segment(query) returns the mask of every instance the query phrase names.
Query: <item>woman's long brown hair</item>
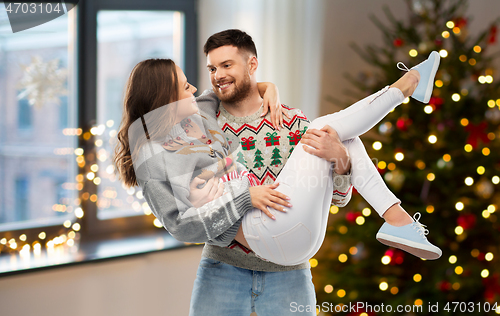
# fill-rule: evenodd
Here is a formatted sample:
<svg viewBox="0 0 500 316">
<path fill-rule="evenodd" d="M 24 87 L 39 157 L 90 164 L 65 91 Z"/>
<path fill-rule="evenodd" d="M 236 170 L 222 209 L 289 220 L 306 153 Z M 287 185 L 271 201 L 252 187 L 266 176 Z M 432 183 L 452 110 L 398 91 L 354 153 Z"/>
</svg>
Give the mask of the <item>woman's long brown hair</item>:
<svg viewBox="0 0 500 316">
<path fill-rule="evenodd" d="M 144 123 L 144 116 L 149 112 L 164 106 L 168 106 L 165 111 L 155 111 L 163 113 L 163 115 L 153 117 L 156 122 L 151 122 L 156 128 L 150 128 L 150 122 L 148 122 L 148 137 L 154 138 L 154 134 L 159 134 L 166 135 L 170 130 L 174 122 L 176 111 L 176 105 L 167 105 L 178 100 L 179 96 L 178 91 L 178 81 L 175 63 L 169 59 L 149 59 L 140 62 L 133 69 L 126 85 L 123 113 L 119 131 L 117 135 L 118 141 L 113 160 L 119 177 L 127 187 L 130 187 L 138 185 L 134 169 L 133 162 L 129 140 L 129 129 L 134 122 L 142 119 Z M 133 143 L 132 153 L 137 154 L 140 147 L 146 142 L 146 137 L 141 141 Z"/>
</svg>

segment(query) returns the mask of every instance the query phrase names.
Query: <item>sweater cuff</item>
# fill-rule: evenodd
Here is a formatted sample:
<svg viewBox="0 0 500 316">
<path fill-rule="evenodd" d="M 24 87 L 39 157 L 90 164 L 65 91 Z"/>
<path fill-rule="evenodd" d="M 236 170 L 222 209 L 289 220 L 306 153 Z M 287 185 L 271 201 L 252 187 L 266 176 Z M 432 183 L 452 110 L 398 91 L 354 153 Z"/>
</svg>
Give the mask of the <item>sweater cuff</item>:
<svg viewBox="0 0 500 316">
<path fill-rule="evenodd" d="M 332 176 L 333 178 L 334 190 L 331 204 L 339 207 L 343 207 L 348 204 L 351 198 L 352 194 L 351 171 L 350 171 L 345 175 L 339 175 L 334 170 Z"/>
<path fill-rule="evenodd" d="M 236 210 L 240 216 L 239 218 L 233 225 L 220 235 L 211 240 L 206 243 L 210 244 L 225 247 L 229 245 L 234 239 L 237 233 L 243 219 L 243 217 L 247 212 L 253 208 L 251 201 L 251 197 L 248 189 L 238 196 L 233 200 Z"/>
</svg>

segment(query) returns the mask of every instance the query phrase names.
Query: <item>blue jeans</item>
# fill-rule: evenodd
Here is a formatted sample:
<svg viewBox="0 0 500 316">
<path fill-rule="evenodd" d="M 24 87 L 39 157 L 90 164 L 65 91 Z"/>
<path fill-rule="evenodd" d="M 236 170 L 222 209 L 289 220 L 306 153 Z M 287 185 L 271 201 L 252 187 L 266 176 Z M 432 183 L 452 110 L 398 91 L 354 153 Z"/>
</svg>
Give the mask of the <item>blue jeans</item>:
<svg viewBox="0 0 500 316">
<path fill-rule="evenodd" d="M 249 316 L 252 312 L 256 312 L 258 316 L 305 315 L 316 315 L 316 297 L 310 269 L 305 269 L 282 272 L 266 272 L 249 270 L 236 267 L 222 262 L 207 258 L 202 258 L 198 270 L 192 293 L 189 316 Z"/>
</svg>

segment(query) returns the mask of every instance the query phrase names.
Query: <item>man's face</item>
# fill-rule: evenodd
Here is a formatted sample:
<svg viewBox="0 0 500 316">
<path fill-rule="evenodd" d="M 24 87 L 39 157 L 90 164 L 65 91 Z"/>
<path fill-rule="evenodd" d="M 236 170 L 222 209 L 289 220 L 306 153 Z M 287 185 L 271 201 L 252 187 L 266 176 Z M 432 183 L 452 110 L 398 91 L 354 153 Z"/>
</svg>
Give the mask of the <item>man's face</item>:
<svg viewBox="0 0 500 316">
<path fill-rule="evenodd" d="M 209 52 L 207 56 L 207 68 L 209 72 L 213 90 L 220 100 L 227 103 L 232 103 L 240 101 L 244 99 L 249 95 L 251 86 L 248 58 L 247 53 L 241 53 L 235 46 L 222 46 Z"/>
</svg>

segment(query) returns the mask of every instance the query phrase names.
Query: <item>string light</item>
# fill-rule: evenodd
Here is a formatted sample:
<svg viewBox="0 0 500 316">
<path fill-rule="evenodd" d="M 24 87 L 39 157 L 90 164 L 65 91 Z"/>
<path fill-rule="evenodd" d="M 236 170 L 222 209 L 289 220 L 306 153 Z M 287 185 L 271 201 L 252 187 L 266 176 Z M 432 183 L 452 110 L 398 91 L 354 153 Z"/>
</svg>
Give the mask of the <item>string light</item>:
<svg viewBox="0 0 500 316">
<path fill-rule="evenodd" d="M 427 176 L 427 180 L 429 181 L 433 181 L 435 180 L 435 176 L 434 173 L 428 173 Z"/>
<path fill-rule="evenodd" d="M 485 260 L 490 261 L 492 261 L 494 257 L 494 255 L 490 252 L 488 252 L 485 256 Z"/>
<path fill-rule="evenodd" d="M 413 280 L 418 283 L 419 282 L 422 280 L 422 276 L 420 274 L 416 274 L 413 276 Z"/>
<path fill-rule="evenodd" d="M 310 266 L 313 268 L 317 267 L 318 263 L 318 260 L 314 258 L 310 258 L 312 259 L 309 259 Z"/>
<path fill-rule="evenodd" d="M 404 154 L 400 152 L 397 152 L 395 155 L 395 159 L 398 161 L 402 161 L 404 158 Z"/>
<path fill-rule="evenodd" d="M 456 274 L 459 275 L 463 273 L 463 268 L 461 266 L 457 266 L 454 271 L 455 271 Z"/>
<path fill-rule="evenodd" d="M 467 143 L 464 147 L 464 150 L 467 152 L 471 152 L 473 148 L 472 145 L 468 144 Z"/>
<path fill-rule="evenodd" d="M 434 206 L 432 205 L 428 205 L 426 208 L 427 213 L 429 213 L 429 214 L 434 212 Z"/>
<path fill-rule="evenodd" d="M 333 288 L 334 289 L 332 285 L 327 285 L 324 287 L 324 291 L 329 294 L 333 292 Z"/>
<path fill-rule="evenodd" d="M 446 24 L 446 25 L 449 29 L 453 29 L 455 26 L 454 22 L 452 21 L 448 21 Z"/>
<path fill-rule="evenodd" d="M 431 114 L 433 111 L 434 110 L 432 106 L 430 105 L 426 105 L 424 108 L 424 112 L 427 114 Z"/>
<path fill-rule="evenodd" d="M 428 138 L 429 143 L 434 144 L 437 142 L 437 137 L 434 135 L 430 135 Z"/>
<path fill-rule="evenodd" d="M 477 173 L 480 175 L 484 174 L 485 172 L 485 168 L 483 166 L 479 166 L 477 169 Z"/>
<path fill-rule="evenodd" d="M 372 145 L 372 147 L 376 150 L 380 150 L 382 147 L 382 143 L 379 141 L 375 141 Z"/>
<path fill-rule="evenodd" d="M 448 56 L 448 52 L 444 49 L 442 49 L 439 51 L 439 55 L 443 58 L 446 58 Z"/>
<path fill-rule="evenodd" d="M 370 216 L 371 212 L 372 211 L 368 208 L 364 208 L 362 211 L 363 216 L 367 217 Z"/>
<path fill-rule="evenodd" d="M 412 57 L 416 57 L 418 55 L 418 51 L 416 49 L 412 49 L 409 51 L 409 55 Z"/>
<path fill-rule="evenodd" d="M 492 182 L 493 184 L 497 184 L 500 183 L 500 177 L 498 176 L 493 176 L 492 178 Z"/>
<path fill-rule="evenodd" d="M 464 208 L 464 204 L 462 202 L 458 202 L 455 204 L 455 208 L 459 211 L 462 211 Z"/>
<path fill-rule="evenodd" d="M 454 93 L 451 98 L 452 98 L 453 101 L 457 102 L 461 99 L 460 94 L 456 93 Z"/>
<path fill-rule="evenodd" d="M 449 258 L 449 262 L 452 264 L 455 264 L 457 261 L 457 257 L 455 255 L 451 255 Z"/>
<path fill-rule="evenodd" d="M 345 254 L 341 254 L 338 256 L 338 260 L 342 263 L 345 263 L 348 259 L 347 255 Z"/>
<path fill-rule="evenodd" d="M 474 46 L 473 50 L 475 51 L 473 52 L 480 53 L 482 49 L 481 48 L 479 45 L 475 45 L 477 46 Z"/>
<path fill-rule="evenodd" d="M 380 290 L 385 291 L 388 289 L 388 283 L 384 281 L 380 283 L 379 286 Z"/>
<path fill-rule="evenodd" d="M 472 177 L 467 177 L 464 181 L 464 182 L 467 186 L 471 186 L 474 182 L 474 181 Z"/>
<path fill-rule="evenodd" d="M 489 271 L 487 269 L 483 269 L 481 272 L 481 277 L 483 278 L 487 278 L 489 275 Z"/>
<path fill-rule="evenodd" d="M 458 225 L 455 229 L 455 233 L 456 235 L 460 235 L 462 234 L 464 230 L 463 231 L 463 227 L 459 226 Z"/>
<path fill-rule="evenodd" d="M 377 163 L 378 168 L 382 170 L 386 168 L 387 166 L 386 162 L 384 161 L 379 161 L 378 165 Z"/>
</svg>

